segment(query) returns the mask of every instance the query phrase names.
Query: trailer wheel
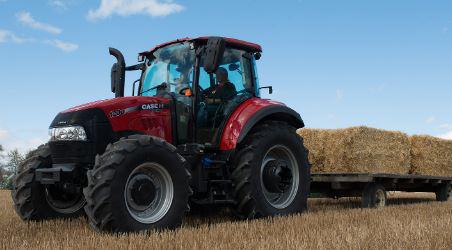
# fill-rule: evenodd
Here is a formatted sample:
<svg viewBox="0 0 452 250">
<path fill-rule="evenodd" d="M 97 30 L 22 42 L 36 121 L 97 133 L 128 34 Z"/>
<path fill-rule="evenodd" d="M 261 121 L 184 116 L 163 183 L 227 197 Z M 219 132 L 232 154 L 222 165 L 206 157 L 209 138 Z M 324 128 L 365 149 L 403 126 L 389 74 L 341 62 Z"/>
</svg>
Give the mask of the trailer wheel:
<svg viewBox="0 0 452 250">
<path fill-rule="evenodd" d="M 370 183 L 368 184 L 367 184 L 363 191 L 362 196 L 362 207 L 365 208 L 381 208 L 385 206 L 386 205 L 387 195 L 385 189 L 381 184 L 374 183 Z"/>
<path fill-rule="evenodd" d="M 18 215 L 25 221 L 37 221 L 55 218 L 67 218 L 78 217 L 84 213 L 83 207 L 85 202 L 82 192 L 73 194 L 65 192 L 56 185 L 42 185 L 35 181 L 35 171 L 38 169 L 51 167 L 52 163 L 49 146 L 46 144 L 41 146 L 30 154 L 31 156 L 22 163 L 19 167 L 17 175 L 13 178 L 13 189 L 11 193 L 15 209 Z"/>
<path fill-rule="evenodd" d="M 436 193 L 436 200 L 442 202 L 448 201 L 452 201 L 452 184 L 450 183 L 449 183 L 445 185 L 442 185 Z"/>
<path fill-rule="evenodd" d="M 264 123 L 253 129 L 245 139 L 244 143 L 240 145 L 235 156 L 234 169 L 232 173 L 232 179 L 234 187 L 234 194 L 236 203 L 235 210 L 236 214 L 242 218 L 249 219 L 272 216 L 285 215 L 302 212 L 307 209 L 307 198 L 309 193 L 310 181 L 310 166 L 307 157 L 307 151 L 303 145 L 303 141 L 301 137 L 296 134 L 294 128 L 285 123 L 272 121 Z"/>
<path fill-rule="evenodd" d="M 189 183 L 191 178 L 186 160 L 179 154 L 174 146 L 159 138 L 142 135 L 132 135 L 108 146 L 104 154 L 96 157 L 94 169 L 88 172 L 88 185 L 84 190 L 87 203 L 85 210 L 91 226 L 97 231 L 122 232 L 142 231 L 153 229 L 159 230 L 164 229 L 173 229 L 181 225 L 184 214 L 189 210 L 188 201 L 189 197 L 192 193 Z"/>
</svg>

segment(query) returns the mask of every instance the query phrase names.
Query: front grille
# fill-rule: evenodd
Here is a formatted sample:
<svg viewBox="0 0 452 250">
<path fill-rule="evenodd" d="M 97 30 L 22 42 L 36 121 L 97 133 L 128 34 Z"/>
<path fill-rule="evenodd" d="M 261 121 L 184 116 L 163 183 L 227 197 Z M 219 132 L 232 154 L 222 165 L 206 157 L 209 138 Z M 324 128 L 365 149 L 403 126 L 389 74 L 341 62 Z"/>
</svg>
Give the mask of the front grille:
<svg viewBox="0 0 452 250">
<path fill-rule="evenodd" d="M 64 142 L 50 142 L 49 144 L 51 151 L 52 162 L 55 164 L 69 163 L 94 164 L 94 160 L 96 153 L 94 144 L 89 142 L 84 142 L 66 141 Z"/>
<path fill-rule="evenodd" d="M 107 144 L 116 140 L 116 136 L 111 127 L 109 121 L 102 110 L 97 108 L 83 110 L 72 112 L 58 114 L 50 126 L 55 127 L 75 125 L 83 126 L 89 140 L 85 142 L 79 141 L 55 141 L 48 143 L 50 144 L 52 159 L 54 164 L 69 163 L 79 163 L 83 164 L 94 165 L 95 155 L 104 153 Z"/>
</svg>

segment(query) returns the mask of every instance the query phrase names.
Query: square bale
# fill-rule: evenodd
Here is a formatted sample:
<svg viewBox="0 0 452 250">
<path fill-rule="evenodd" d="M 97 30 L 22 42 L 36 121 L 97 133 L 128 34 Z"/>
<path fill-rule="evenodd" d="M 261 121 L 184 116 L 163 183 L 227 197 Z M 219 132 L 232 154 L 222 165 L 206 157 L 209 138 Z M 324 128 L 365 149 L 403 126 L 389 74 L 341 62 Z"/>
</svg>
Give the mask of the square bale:
<svg viewBox="0 0 452 250">
<path fill-rule="evenodd" d="M 430 136 L 413 136 L 410 138 L 412 147 L 411 148 L 411 154 L 412 160 L 410 172 L 411 174 L 424 175 L 439 176 L 443 176 L 452 177 L 452 140 L 445 140 Z"/>
<path fill-rule="evenodd" d="M 410 141 L 408 135 L 398 132 L 388 131 L 365 127 L 353 127 L 351 128 L 331 130 L 313 129 L 301 129 L 296 132 L 305 139 L 305 145 L 310 152 L 309 158 L 312 168 L 312 173 L 385 173 L 408 174 L 410 170 Z"/>
</svg>

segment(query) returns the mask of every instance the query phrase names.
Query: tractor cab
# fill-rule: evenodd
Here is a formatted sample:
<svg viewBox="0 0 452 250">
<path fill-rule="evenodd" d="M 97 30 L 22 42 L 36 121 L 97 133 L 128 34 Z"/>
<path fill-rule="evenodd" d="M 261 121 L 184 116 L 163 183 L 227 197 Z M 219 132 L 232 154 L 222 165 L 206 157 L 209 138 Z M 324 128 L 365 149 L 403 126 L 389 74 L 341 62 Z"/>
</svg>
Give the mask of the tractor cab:
<svg viewBox="0 0 452 250">
<path fill-rule="evenodd" d="M 173 137 L 177 144 L 182 144 L 192 142 L 215 145 L 219 143 L 221 132 L 227 119 L 238 105 L 251 98 L 259 96 L 259 86 L 256 71 L 256 60 L 260 58 L 261 47 L 258 45 L 234 39 L 213 37 L 214 38 L 182 39 L 160 45 L 147 52 L 140 53 L 141 64 L 127 68 L 142 70 L 137 93 L 138 96 L 168 98 L 171 102 L 174 122 Z"/>
</svg>

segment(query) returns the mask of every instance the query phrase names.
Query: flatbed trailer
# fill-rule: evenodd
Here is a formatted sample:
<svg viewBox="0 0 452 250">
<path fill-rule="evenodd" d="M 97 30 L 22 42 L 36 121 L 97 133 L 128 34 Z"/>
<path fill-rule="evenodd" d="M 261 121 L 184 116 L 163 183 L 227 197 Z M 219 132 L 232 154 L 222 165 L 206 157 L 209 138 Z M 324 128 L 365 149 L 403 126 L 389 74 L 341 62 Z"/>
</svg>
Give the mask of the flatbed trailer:
<svg viewBox="0 0 452 250">
<path fill-rule="evenodd" d="M 311 197 L 333 198 L 348 197 L 362 197 L 362 207 L 367 208 L 375 208 L 385 206 L 387 197 L 386 192 L 391 191 L 418 192 L 430 192 L 435 193 L 438 201 L 452 201 L 452 177 L 444 177 L 417 175 L 388 174 L 384 173 L 316 173 L 311 175 Z"/>
</svg>

